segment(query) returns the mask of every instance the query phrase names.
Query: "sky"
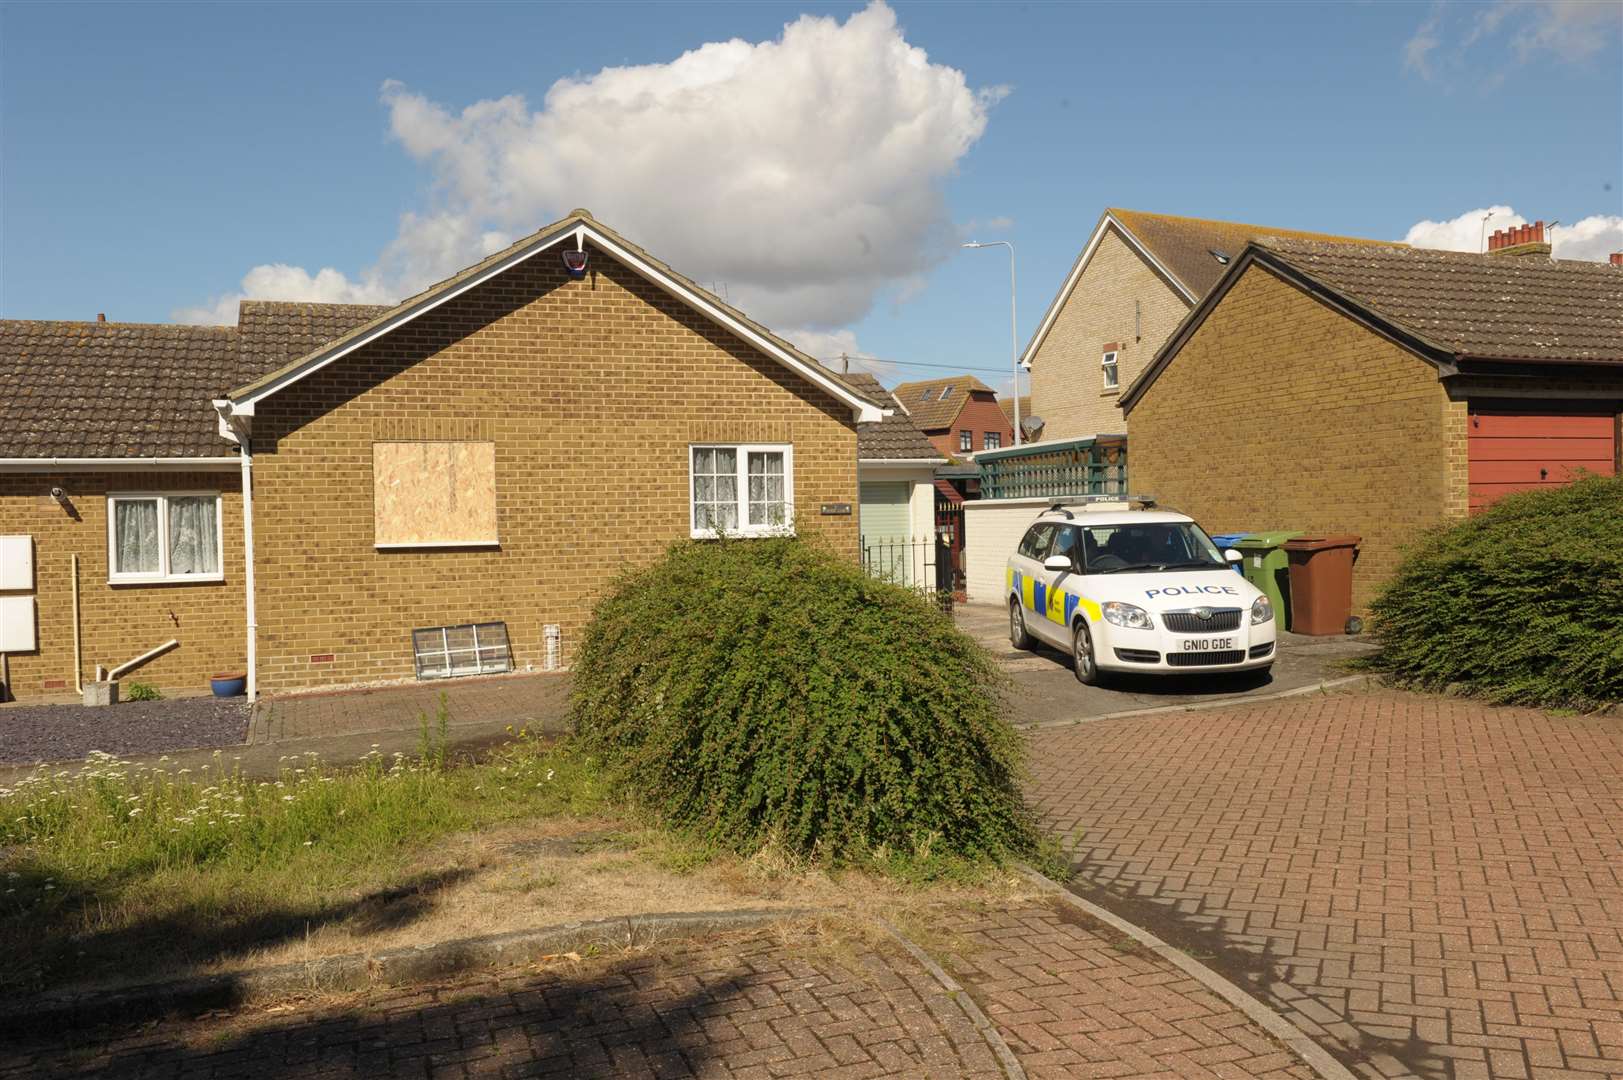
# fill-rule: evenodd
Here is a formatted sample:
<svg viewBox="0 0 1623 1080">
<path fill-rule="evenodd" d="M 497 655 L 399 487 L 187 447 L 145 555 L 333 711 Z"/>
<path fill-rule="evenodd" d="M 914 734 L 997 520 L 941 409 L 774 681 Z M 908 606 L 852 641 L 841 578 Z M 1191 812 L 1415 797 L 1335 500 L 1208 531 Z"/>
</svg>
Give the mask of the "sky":
<svg viewBox="0 0 1623 1080">
<path fill-rule="evenodd" d="M 0 3 L 0 315 L 10 318 L 233 322 L 239 298 L 393 302 L 580 206 L 821 358 L 849 352 L 888 383 L 968 370 L 1005 389 L 1010 359 L 1008 251 L 961 249 L 964 240 L 1007 240 L 1016 247 L 1018 335 L 1022 349 L 1105 207 L 1115 206 L 1477 250 L 1483 228 L 1554 219 L 1557 256 L 1598 259 L 1623 248 L 1623 4 L 1497 0 L 1482 3 L 790 4 L 32 4 Z"/>
</svg>

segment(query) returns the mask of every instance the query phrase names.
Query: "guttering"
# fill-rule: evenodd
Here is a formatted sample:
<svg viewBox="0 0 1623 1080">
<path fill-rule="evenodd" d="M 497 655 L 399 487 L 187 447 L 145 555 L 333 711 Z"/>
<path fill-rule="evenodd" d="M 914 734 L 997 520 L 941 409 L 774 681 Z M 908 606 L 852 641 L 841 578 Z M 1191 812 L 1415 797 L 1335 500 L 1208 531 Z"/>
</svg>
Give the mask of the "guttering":
<svg viewBox="0 0 1623 1080">
<path fill-rule="evenodd" d="M 0 458 L 0 472 L 115 471 L 225 471 L 238 466 L 238 455 L 225 456 L 195 457 L 69 458 L 57 457 Z"/>
<path fill-rule="evenodd" d="M 938 457 L 930 458 L 911 458 L 901 459 L 879 458 L 859 458 L 859 465 L 886 465 L 907 466 L 940 465 L 946 463 L 946 459 Z"/>
</svg>

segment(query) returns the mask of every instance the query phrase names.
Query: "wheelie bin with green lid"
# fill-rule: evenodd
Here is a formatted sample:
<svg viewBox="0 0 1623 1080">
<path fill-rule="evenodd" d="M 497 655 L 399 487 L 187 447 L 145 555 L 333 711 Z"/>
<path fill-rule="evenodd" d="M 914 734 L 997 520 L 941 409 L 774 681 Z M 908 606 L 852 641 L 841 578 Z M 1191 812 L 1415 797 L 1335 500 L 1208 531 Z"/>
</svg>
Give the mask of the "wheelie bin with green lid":
<svg viewBox="0 0 1623 1080">
<path fill-rule="evenodd" d="M 1242 571 L 1246 579 L 1266 595 L 1273 607 L 1278 627 L 1287 630 L 1291 628 L 1289 573 L 1289 560 L 1284 549 L 1285 542 L 1302 534 L 1298 531 L 1249 532 L 1231 545 L 1244 556 Z"/>
</svg>

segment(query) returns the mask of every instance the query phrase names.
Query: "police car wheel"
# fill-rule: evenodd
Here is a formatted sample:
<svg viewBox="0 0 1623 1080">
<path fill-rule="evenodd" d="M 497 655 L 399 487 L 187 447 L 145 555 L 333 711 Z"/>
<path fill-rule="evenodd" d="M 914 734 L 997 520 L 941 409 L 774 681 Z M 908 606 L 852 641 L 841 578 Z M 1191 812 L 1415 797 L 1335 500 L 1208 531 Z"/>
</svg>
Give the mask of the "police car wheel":
<svg viewBox="0 0 1623 1080">
<path fill-rule="evenodd" d="M 1073 629 L 1073 669 L 1078 681 L 1085 685 L 1096 686 L 1100 684 L 1101 674 L 1095 662 L 1091 637 L 1087 629 L 1085 621 L 1078 619 Z"/>
<path fill-rule="evenodd" d="M 1032 639 L 1026 628 L 1020 603 L 1016 600 L 1011 599 L 1009 606 L 1010 643 L 1015 650 L 1029 650 L 1032 646 Z"/>
</svg>

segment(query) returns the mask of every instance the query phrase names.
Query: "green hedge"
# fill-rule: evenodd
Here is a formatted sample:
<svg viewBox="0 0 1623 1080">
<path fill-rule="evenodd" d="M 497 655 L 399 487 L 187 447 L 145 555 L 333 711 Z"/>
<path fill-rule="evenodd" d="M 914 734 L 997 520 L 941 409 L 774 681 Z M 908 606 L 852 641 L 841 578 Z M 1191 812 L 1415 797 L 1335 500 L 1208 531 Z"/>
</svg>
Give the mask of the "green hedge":
<svg viewBox="0 0 1623 1080">
<path fill-rule="evenodd" d="M 1024 741 L 999 715 L 1003 678 L 988 655 L 925 598 L 867 577 L 854 562 L 808 540 L 777 538 L 678 543 L 652 568 L 624 577 L 597 610 L 574 666 L 573 713 L 578 734 L 625 790 L 669 823 L 736 850 L 772 845 L 835 863 L 887 856 L 943 855 L 993 859 L 1031 851 L 1032 831 L 1018 788 Z"/>
<path fill-rule="evenodd" d="M 1411 552 L 1373 606 L 1374 628 L 1384 648 L 1376 664 L 1403 682 L 1434 690 L 1456 684 L 1469 693 L 1500 702 L 1590 709 L 1623 699 L 1623 479 L 1588 475 L 1567 486 L 1509 495 L 1481 514 L 1431 534 Z"/>
</svg>

